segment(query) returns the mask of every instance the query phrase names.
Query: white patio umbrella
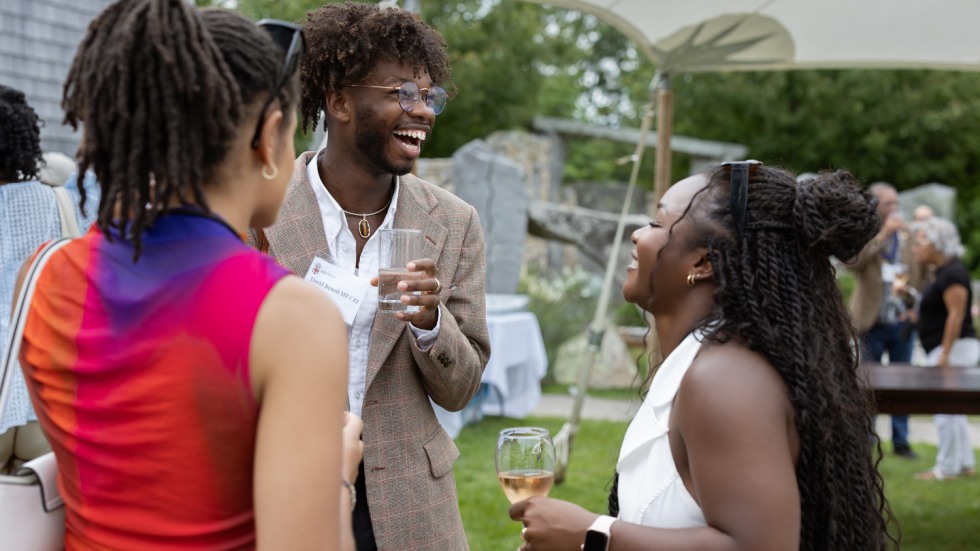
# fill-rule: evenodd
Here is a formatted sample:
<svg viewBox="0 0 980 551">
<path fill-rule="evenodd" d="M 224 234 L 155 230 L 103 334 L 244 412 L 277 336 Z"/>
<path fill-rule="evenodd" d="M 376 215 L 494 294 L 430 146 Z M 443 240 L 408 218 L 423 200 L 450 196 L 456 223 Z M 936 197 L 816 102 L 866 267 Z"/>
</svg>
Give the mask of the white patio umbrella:
<svg viewBox="0 0 980 551">
<path fill-rule="evenodd" d="M 672 74 L 693 72 L 781 70 L 825 68 L 915 68 L 980 71 L 980 34 L 975 27 L 980 19 L 980 0 L 524 0 L 591 13 L 626 34 L 656 66 L 658 73 L 650 90 L 657 103 L 657 141 L 654 190 L 659 198 L 669 185 L 672 93 L 669 84 Z M 554 438 L 560 456 L 555 480 L 563 480 L 596 352 L 601 341 L 606 307 L 621 238 L 616 240 L 610 255 L 600 301 L 589 332 L 590 340 L 570 420 Z M 632 161 L 638 166 L 643 149 L 639 145 Z M 631 193 L 637 176 L 634 168 L 629 188 Z M 622 236 L 622 222 L 617 238 Z"/>
<path fill-rule="evenodd" d="M 980 1 L 974 0 L 525 0 L 533 2 L 578 10 L 595 15 L 631 38 L 638 49 L 656 65 L 659 73 L 658 129 L 666 123 L 667 132 L 658 132 L 656 192 L 662 195 L 669 177 L 670 76 L 677 73 L 717 71 L 747 71 L 827 68 L 917 68 L 980 71 L 980 33 L 976 30 L 980 15 Z"/>
</svg>

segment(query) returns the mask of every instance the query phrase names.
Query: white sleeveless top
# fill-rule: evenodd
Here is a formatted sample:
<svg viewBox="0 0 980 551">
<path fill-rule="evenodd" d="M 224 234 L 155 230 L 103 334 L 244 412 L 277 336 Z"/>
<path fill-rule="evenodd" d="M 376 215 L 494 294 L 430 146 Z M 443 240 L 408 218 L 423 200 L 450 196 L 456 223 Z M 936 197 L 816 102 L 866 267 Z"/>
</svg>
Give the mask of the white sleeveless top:
<svg viewBox="0 0 980 551">
<path fill-rule="evenodd" d="M 617 466 L 618 480 L 619 520 L 660 528 L 682 528 L 703 526 L 707 524 L 699 506 L 684 486 L 673 459 L 668 436 L 668 424 L 673 402 L 682 379 L 701 347 L 702 332 L 695 332 L 688 335 L 662 363 L 654 377 L 648 394 L 629 426 L 624 438 Z"/>
</svg>

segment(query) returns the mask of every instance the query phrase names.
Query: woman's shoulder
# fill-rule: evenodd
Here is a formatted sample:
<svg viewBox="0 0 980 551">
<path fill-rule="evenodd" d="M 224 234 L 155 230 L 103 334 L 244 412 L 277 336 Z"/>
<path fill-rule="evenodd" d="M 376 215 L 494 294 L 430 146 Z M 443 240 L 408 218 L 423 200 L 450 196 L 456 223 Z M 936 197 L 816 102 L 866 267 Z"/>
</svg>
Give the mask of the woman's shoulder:
<svg viewBox="0 0 980 551">
<path fill-rule="evenodd" d="M 693 405 L 701 414 L 726 419 L 733 422 L 740 422 L 761 416 L 767 416 L 777 412 L 792 413 L 792 405 L 789 399 L 785 382 L 779 372 L 765 356 L 750 349 L 735 339 L 722 343 L 709 342 L 704 345 L 685 376 L 678 393 L 682 400 Z"/>
<path fill-rule="evenodd" d="M 702 375 L 711 380 L 730 377 L 734 379 L 745 376 L 756 376 L 783 381 L 778 373 L 766 356 L 749 348 L 746 344 L 735 337 L 722 342 L 708 340 L 703 344 L 691 367 L 693 373 Z"/>
<path fill-rule="evenodd" d="M 942 286 L 947 286 L 958 283 L 968 285 L 971 280 L 969 271 L 965 265 L 959 260 L 955 260 L 937 269 L 935 277 L 936 282 Z"/>
<path fill-rule="evenodd" d="M 205 269 L 215 274 L 208 277 L 223 278 L 229 278 L 237 287 L 241 287 L 247 283 L 252 283 L 254 287 L 265 288 L 266 290 L 290 274 L 289 270 L 277 262 L 272 256 L 247 246 L 236 246 L 220 258 L 216 260 L 214 265 Z"/>
<path fill-rule="evenodd" d="M 50 187 L 36 180 L 27 180 L 29 181 L 13 182 L 0 185 L 0 201 L 6 202 L 16 198 L 21 201 L 25 201 L 35 197 L 46 202 L 44 204 L 53 204 L 53 192 Z"/>
</svg>

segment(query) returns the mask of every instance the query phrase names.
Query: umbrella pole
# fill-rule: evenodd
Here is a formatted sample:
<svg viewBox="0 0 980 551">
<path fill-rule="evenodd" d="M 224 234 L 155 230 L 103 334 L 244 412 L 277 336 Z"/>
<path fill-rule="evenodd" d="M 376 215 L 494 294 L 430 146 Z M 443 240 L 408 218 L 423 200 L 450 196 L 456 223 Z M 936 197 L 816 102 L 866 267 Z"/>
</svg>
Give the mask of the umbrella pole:
<svg viewBox="0 0 980 551">
<path fill-rule="evenodd" d="M 662 197 L 670 183 L 671 173 L 671 146 L 673 99 L 671 87 L 671 78 L 669 73 L 663 72 L 658 74 L 656 87 L 657 91 L 657 137 L 655 175 L 655 196 L 658 201 Z"/>
<path fill-rule="evenodd" d="M 553 439 L 556 455 L 555 482 L 560 483 L 564 481 L 572 449 L 572 443 L 577 432 L 581 413 L 595 361 L 601 345 L 605 329 L 605 320 L 615 272 L 619 269 L 619 254 L 625 227 L 626 218 L 629 212 L 648 133 L 651 125 L 654 112 L 654 89 L 652 85 L 650 101 L 645 107 L 638 142 L 632 158 L 633 165 L 626 195 L 607 263 L 602 287 L 596 310 L 591 323 L 587 330 L 587 347 L 583 363 L 580 369 L 572 410 L 569 421 L 565 423 Z"/>
</svg>

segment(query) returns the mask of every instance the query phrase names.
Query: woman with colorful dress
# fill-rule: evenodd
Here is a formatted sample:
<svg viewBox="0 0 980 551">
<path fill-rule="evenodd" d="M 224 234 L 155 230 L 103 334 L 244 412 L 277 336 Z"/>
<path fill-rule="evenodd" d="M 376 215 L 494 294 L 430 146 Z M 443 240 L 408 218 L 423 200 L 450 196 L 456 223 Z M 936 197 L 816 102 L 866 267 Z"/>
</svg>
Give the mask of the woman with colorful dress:
<svg viewBox="0 0 980 551">
<path fill-rule="evenodd" d="M 302 31 L 293 24 L 271 21 L 255 24 L 234 11 L 196 8 L 184 0 L 120 0 L 108 6 L 91 24 L 68 73 L 63 103 L 68 123 L 85 128 L 78 156 L 81 171 L 92 169 L 102 189 L 96 224 L 83 236 L 54 251 L 40 275 L 26 324 L 20 357 L 38 417 L 57 457 L 60 490 L 66 504 L 66 549 L 232 549 L 311 550 L 352 548 L 350 529 L 353 485 L 360 459 L 360 420 L 345 415 L 347 359 L 344 324 L 329 297 L 243 242 L 248 229 L 272 224 L 280 208 L 293 163 L 298 85 L 294 73 L 303 49 Z"/>
</svg>

